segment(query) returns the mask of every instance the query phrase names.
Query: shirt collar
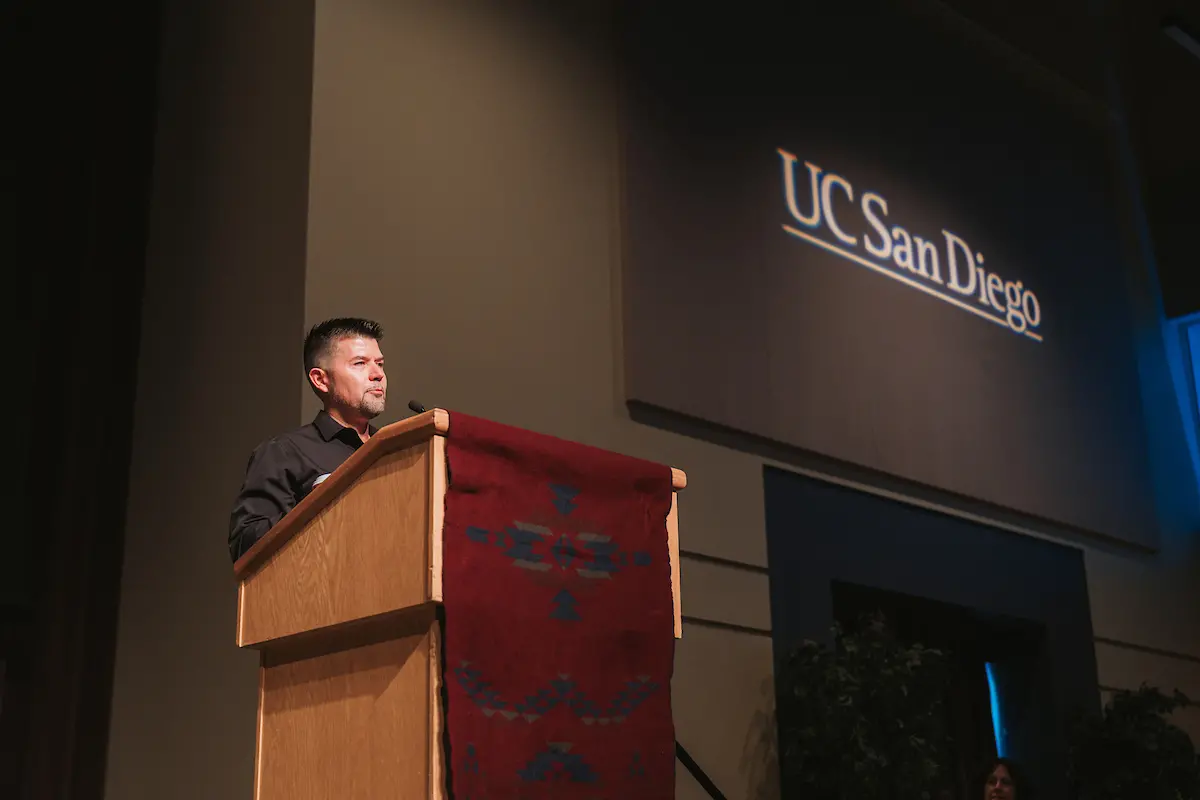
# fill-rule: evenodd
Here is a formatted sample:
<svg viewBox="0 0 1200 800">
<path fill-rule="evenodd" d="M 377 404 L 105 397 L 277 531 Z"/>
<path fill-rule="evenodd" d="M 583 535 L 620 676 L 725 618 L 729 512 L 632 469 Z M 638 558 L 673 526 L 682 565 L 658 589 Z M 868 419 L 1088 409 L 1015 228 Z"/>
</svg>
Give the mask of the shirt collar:
<svg viewBox="0 0 1200 800">
<path fill-rule="evenodd" d="M 340 423 L 336 420 L 324 410 L 320 410 L 312 423 L 324 441 L 328 442 L 335 438 L 344 431 L 350 431 L 350 429 Z M 379 430 L 374 425 L 368 424 L 368 433 L 372 436 Z M 357 434 L 354 434 L 354 438 L 357 439 Z"/>
</svg>

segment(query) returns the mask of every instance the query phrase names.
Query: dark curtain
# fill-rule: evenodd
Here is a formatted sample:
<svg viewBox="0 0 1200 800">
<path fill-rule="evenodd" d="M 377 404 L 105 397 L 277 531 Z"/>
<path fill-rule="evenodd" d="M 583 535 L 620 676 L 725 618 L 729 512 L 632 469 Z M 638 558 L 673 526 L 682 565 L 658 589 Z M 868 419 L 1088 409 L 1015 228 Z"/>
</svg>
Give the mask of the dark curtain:
<svg viewBox="0 0 1200 800">
<path fill-rule="evenodd" d="M 19 798 L 102 798 L 103 791 L 139 342 L 147 208 L 152 160 L 159 10 L 155 1 L 117 5 L 78 2 L 50 4 L 26 0 L 6 6 L 10 87 L 4 168 L 7 279 L 11 299 L 7 341 L 9 421 L 19 467 L 4 536 L 7 590 L 0 593 L 0 658 L 5 664 L 0 719 L 0 796 Z"/>
</svg>

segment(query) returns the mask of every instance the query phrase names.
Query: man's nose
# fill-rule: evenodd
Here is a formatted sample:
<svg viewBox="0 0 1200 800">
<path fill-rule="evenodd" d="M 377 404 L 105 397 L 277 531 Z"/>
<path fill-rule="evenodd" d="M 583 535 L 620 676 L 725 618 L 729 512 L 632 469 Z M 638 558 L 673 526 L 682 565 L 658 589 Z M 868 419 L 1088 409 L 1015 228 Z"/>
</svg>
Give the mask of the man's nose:
<svg viewBox="0 0 1200 800">
<path fill-rule="evenodd" d="M 385 376 L 384 368 L 378 365 L 374 365 L 369 376 L 370 380 L 375 381 L 382 381 Z"/>
</svg>

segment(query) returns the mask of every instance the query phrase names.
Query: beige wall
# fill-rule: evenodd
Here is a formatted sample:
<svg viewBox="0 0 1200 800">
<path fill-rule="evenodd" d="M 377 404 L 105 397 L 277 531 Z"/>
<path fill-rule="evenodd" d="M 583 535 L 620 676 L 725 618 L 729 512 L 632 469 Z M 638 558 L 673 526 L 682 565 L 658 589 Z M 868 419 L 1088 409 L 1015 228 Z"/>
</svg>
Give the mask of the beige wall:
<svg viewBox="0 0 1200 800">
<path fill-rule="evenodd" d="M 303 334 L 303 285 L 313 9 L 296 0 L 217 0 L 167 4 L 138 384 L 106 791 L 108 798 L 234 798 L 251 796 L 257 684 L 257 655 L 234 648 L 235 586 L 225 543 L 230 505 L 251 448 L 267 432 L 294 425 L 301 409 L 293 378 L 301 363 L 297 341 Z"/>
<path fill-rule="evenodd" d="M 561 17 L 485 5 L 319 0 L 307 43 L 312 49 L 311 150 L 302 88 L 304 12 L 281 1 L 213 5 L 204 36 L 176 24 L 167 74 L 195 84 L 188 95 L 164 94 L 142 365 L 110 759 L 109 799 L 251 797 L 255 658 L 233 648 L 233 585 L 223 541 L 227 509 L 254 441 L 310 417 L 316 408 L 297 367 L 302 325 L 336 313 L 374 316 L 385 325 L 392 397 L 385 423 L 403 416 L 409 398 L 680 466 L 690 474 L 681 512 L 684 549 L 754 566 L 766 565 L 761 459 L 632 423 L 621 402 L 617 119 L 612 65 L 596 42 L 604 15 Z M 769 711 L 771 658 L 769 638 L 689 622 L 679 645 L 673 689 L 678 737 L 730 798 L 772 796 Z M 1094 549 L 1087 554 L 1096 635 L 1200 658 L 1200 596 L 1196 556 L 1171 539 L 1158 557 L 1135 557 Z M 686 559 L 683 565 L 684 613 L 698 619 L 769 629 L 767 579 L 757 572 Z M 1106 644 L 1098 652 L 1102 684 L 1120 688 L 1148 679 L 1200 690 L 1200 663 Z M 705 796 L 680 769 L 679 798 Z M 189 75 L 197 53 L 216 65 L 215 73 Z M 231 413 L 228 385 L 254 402 Z M 265 58 L 259 49 L 268 37 L 285 57 Z M 307 180 L 307 219 L 296 198 Z M 1185 719 L 1200 739 L 1200 713 Z"/>
<path fill-rule="evenodd" d="M 579 37 L 562 31 L 587 27 L 593 19 L 555 20 L 490 11 L 450 11 L 447 4 L 407 4 L 400 7 L 338 1 L 317 4 L 306 317 L 309 323 L 332 314 L 360 313 L 377 317 L 385 326 L 392 410 L 388 419 L 404 416 L 408 398 L 686 467 L 693 490 L 685 492 L 682 513 L 687 548 L 765 565 L 759 461 L 726 450 L 635 426 L 624 415 L 618 387 L 616 133 L 611 67 Z M 744 796 L 751 783 L 740 767 L 743 739 L 761 705 L 761 683 L 771 670 L 768 638 L 689 627 L 678 649 L 674 698 L 679 738 L 730 797 Z M 687 614 L 769 628 L 766 576 L 688 562 L 682 576 Z M 680 798 L 698 797 L 699 787 L 681 779 Z"/>
</svg>

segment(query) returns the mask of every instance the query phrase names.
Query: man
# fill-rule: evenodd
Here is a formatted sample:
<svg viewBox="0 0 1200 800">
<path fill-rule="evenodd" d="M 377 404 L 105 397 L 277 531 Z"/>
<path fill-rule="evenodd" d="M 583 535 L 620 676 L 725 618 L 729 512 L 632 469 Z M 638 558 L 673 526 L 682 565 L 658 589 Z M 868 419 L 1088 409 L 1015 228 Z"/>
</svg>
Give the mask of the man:
<svg viewBox="0 0 1200 800">
<path fill-rule="evenodd" d="M 290 510 L 377 431 L 370 421 L 385 410 L 387 383 L 380 344 L 383 334 L 381 326 L 374 321 L 356 318 L 334 318 L 315 325 L 305 337 L 304 364 L 309 384 L 324 406 L 310 424 L 260 443 L 252 453 L 241 490 L 232 510 L 228 544 L 234 562 Z"/>
</svg>

